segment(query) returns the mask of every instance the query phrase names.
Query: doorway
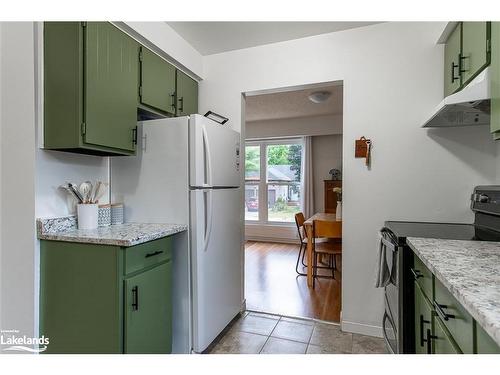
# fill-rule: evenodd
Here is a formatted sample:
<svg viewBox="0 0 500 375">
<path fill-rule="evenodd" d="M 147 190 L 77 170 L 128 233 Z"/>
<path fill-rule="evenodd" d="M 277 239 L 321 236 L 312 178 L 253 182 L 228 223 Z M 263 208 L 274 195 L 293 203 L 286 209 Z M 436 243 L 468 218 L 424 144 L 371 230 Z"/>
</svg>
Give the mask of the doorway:
<svg viewBox="0 0 500 375">
<path fill-rule="evenodd" d="M 314 288 L 308 287 L 305 275 L 307 260 L 302 257 L 306 247 L 300 243 L 295 217 L 299 213 L 304 213 L 306 220 L 314 214 L 328 211 L 326 196 L 331 200 L 331 182 L 333 170 L 342 171 L 343 82 L 338 81 L 255 92 L 244 93 L 245 159 L 245 189 L 243 206 L 245 211 L 245 295 L 247 309 L 260 312 L 336 322 L 340 322 L 342 278 L 341 256 L 336 257 L 336 267 L 332 271 L 331 257 L 318 258 L 320 267 Z M 341 177 L 334 173 L 339 180 L 336 185 L 341 186 Z"/>
</svg>

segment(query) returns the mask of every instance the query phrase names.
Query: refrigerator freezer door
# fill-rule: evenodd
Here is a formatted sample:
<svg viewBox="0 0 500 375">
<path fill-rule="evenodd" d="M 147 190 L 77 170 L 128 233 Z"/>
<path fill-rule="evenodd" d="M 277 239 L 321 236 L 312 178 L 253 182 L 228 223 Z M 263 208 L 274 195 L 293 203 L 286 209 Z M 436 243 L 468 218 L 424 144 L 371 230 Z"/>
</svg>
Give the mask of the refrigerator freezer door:
<svg viewBox="0 0 500 375">
<path fill-rule="evenodd" d="M 190 117 L 189 127 L 190 145 L 190 185 L 193 188 L 212 187 L 240 187 L 240 134 L 225 125 L 221 125 L 200 115 L 194 115 Z"/>
<path fill-rule="evenodd" d="M 193 279 L 193 351 L 200 353 L 204 351 L 209 345 L 241 310 L 242 298 L 242 237 L 240 217 L 240 194 L 239 189 L 191 190 L 191 236 Z"/>
</svg>

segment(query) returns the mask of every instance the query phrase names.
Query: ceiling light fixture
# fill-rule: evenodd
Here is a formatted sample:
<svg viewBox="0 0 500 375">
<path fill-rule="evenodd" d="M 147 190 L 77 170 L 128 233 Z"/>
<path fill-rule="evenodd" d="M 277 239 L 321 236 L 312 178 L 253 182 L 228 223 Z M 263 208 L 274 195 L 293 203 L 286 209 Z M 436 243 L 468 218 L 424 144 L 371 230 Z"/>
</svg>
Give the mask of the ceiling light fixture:
<svg viewBox="0 0 500 375">
<path fill-rule="evenodd" d="M 327 91 L 315 91 L 317 92 L 312 92 L 308 97 L 311 102 L 318 104 L 323 103 L 331 96 L 331 92 Z"/>
</svg>

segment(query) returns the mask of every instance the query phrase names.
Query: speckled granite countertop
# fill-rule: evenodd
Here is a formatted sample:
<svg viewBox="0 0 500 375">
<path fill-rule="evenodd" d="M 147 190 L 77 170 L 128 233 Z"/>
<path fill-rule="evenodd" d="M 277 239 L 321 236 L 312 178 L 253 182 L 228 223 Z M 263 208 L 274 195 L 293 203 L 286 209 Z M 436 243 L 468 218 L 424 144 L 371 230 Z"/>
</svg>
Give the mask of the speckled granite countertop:
<svg viewBox="0 0 500 375">
<path fill-rule="evenodd" d="M 138 223 L 130 223 L 100 227 L 94 230 L 78 230 L 76 226 L 76 216 L 67 216 L 67 217 L 47 219 L 37 219 L 37 230 L 39 239 L 71 242 L 121 246 L 125 247 L 132 246 L 179 233 L 187 230 L 187 226 L 178 224 Z"/>
<path fill-rule="evenodd" d="M 496 242 L 432 239 L 408 237 L 407 242 L 423 262 L 452 294 L 466 309 L 489 335 L 500 345 L 500 244 Z"/>
</svg>

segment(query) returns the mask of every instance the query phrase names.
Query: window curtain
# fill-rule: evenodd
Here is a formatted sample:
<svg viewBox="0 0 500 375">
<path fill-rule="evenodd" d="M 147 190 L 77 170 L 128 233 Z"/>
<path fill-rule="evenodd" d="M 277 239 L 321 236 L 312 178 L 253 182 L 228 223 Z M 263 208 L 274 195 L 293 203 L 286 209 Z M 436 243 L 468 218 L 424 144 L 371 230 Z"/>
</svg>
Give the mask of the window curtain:
<svg viewBox="0 0 500 375">
<path fill-rule="evenodd" d="M 312 136 L 304 136 L 303 139 L 303 154 L 301 167 L 302 179 L 302 210 L 306 219 L 310 217 L 314 214 L 314 200 L 313 177 L 312 143 Z"/>
</svg>

